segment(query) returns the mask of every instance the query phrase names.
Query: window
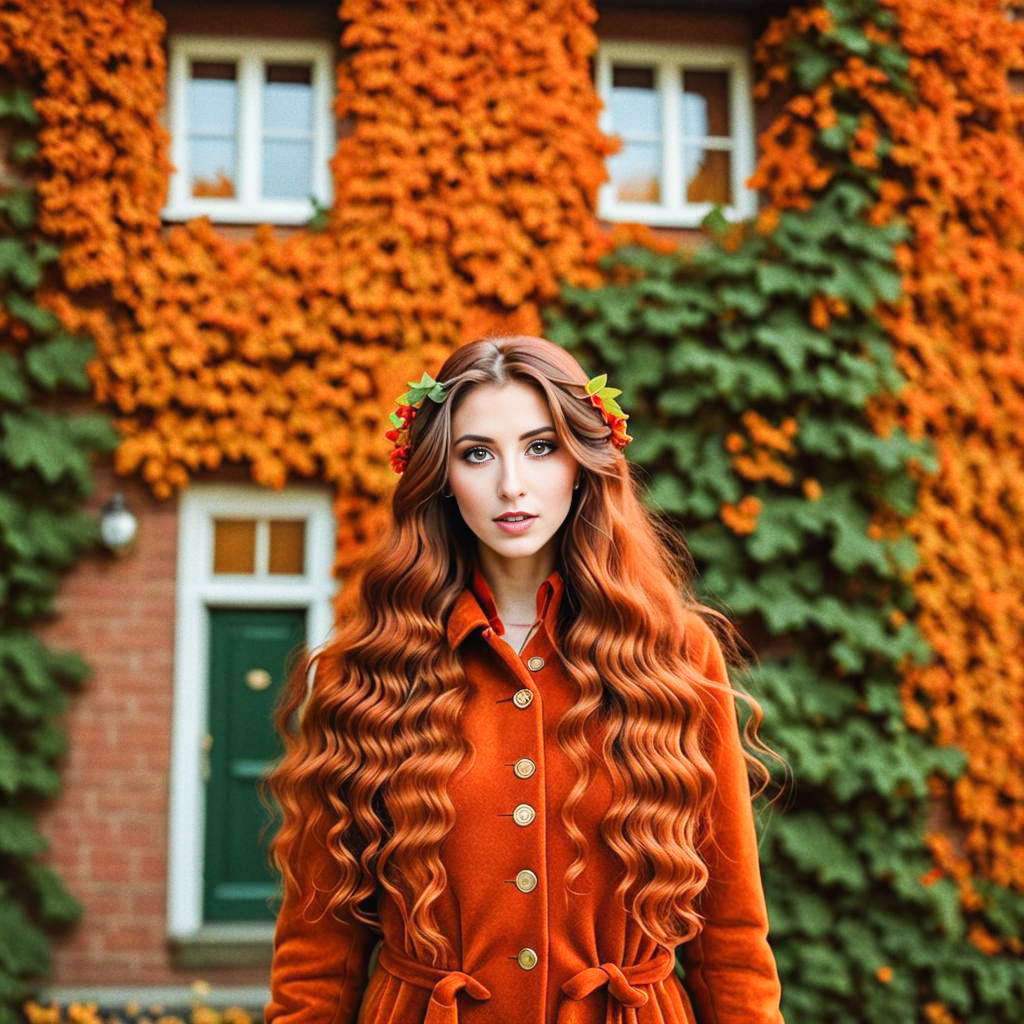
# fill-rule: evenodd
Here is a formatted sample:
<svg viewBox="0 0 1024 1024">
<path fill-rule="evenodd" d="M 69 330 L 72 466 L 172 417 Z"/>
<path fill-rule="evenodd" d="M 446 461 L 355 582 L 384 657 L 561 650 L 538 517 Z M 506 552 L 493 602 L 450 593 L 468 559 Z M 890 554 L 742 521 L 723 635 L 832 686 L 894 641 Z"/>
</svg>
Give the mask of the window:
<svg viewBox="0 0 1024 1024">
<path fill-rule="evenodd" d="M 251 576 L 290 575 L 302 575 L 305 571 L 305 519 L 218 518 L 213 519 L 214 536 L 213 549 L 213 573 Z"/>
<path fill-rule="evenodd" d="M 313 198 L 322 205 L 330 205 L 329 160 L 334 150 L 334 125 L 330 86 L 332 59 L 330 43 L 186 36 L 170 39 L 169 90 L 172 174 L 169 197 L 163 216 L 170 221 L 208 214 L 213 221 L 294 224 L 306 222 L 315 212 Z"/>
<path fill-rule="evenodd" d="M 728 220 L 750 216 L 755 210 L 755 193 L 744 185 L 753 170 L 753 149 L 750 80 L 747 55 L 740 47 L 609 41 L 599 43 L 596 68 L 598 92 L 603 103 L 600 126 L 606 134 L 618 136 L 623 143 L 619 151 L 608 158 L 609 180 L 600 187 L 597 214 L 610 221 L 638 221 L 661 226 L 696 227 L 716 202 L 722 203 Z"/>
</svg>

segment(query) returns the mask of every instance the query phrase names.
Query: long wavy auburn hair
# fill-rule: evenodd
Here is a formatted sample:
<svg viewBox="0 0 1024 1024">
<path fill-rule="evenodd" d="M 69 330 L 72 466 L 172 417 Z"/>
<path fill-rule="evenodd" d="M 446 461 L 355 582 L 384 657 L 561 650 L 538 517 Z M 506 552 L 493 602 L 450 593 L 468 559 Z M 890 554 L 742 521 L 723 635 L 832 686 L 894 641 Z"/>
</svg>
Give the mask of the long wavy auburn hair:
<svg viewBox="0 0 1024 1024">
<path fill-rule="evenodd" d="M 566 899 L 585 862 L 588 843 L 573 814 L 592 776 L 593 750 L 585 737 L 585 724 L 596 715 L 607 726 L 600 753 L 613 781 L 613 802 L 600 828 L 600 839 L 618 855 L 626 871 L 615 892 L 643 930 L 668 948 L 696 936 L 701 920 L 694 901 L 709 879 L 701 853 L 715 832 L 707 811 L 715 781 L 706 753 L 715 739 L 703 694 L 716 684 L 687 661 L 682 640 L 697 613 L 712 625 L 730 661 L 738 661 L 734 630 L 724 615 L 696 601 L 692 591 L 693 564 L 682 538 L 645 507 L 624 455 L 610 443 L 610 429 L 585 394 L 587 375 L 573 356 L 547 339 L 517 335 L 473 340 L 451 354 L 436 377 L 451 384 L 444 404 L 424 401 L 410 429 L 408 462 L 393 495 L 391 530 L 348 583 L 331 642 L 298 662 L 275 708 L 275 724 L 286 749 L 259 792 L 266 804 L 271 795 L 284 814 L 269 855 L 287 885 L 303 891 L 301 847 L 311 835 L 327 847 L 340 875 L 324 912 L 379 928 L 376 895 L 387 889 L 404 917 L 407 954 L 436 966 L 454 960 L 452 946 L 437 927 L 432 906 L 447 885 L 438 847 L 455 822 L 446 784 L 471 748 L 459 725 L 469 689 L 458 656 L 447 644 L 446 621 L 460 592 L 469 584 L 477 543 L 451 498 L 444 498 L 454 413 L 473 387 L 519 382 L 536 388 L 546 400 L 561 444 L 576 458 L 584 474 L 559 535 L 558 565 L 565 583 L 558 624 L 559 656 L 580 694 L 559 725 L 558 742 L 579 773 L 560 815 L 577 853 L 565 876 Z M 731 689 L 751 706 L 742 731 L 747 745 L 785 764 L 757 735 L 764 713 L 753 696 Z M 767 787 L 772 773 L 745 749 L 755 797 Z"/>
</svg>

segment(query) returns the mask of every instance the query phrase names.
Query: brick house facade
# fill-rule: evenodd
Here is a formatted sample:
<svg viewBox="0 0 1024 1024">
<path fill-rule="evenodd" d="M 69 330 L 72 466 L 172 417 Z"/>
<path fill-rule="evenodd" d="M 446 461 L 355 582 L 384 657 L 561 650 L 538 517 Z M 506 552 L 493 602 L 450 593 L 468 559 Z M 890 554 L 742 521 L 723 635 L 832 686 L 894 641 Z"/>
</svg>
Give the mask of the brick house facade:
<svg viewBox="0 0 1024 1024">
<path fill-rule="evenodd" d="M 40 995 L 64 1003 L 82 997 L 113 1006 L 127 998 L 183 1005 L 198 991 L 215 1004 L 259 1005 L 265 1000 L 273 920 L 211 920 L 205 916 L 206 896 L 196 890 L 207 848 L 200 797 L 203 728 L 192 702 L 208 688 L 210 630 L 182 622 L 209 607 L 261 608 L 291 606 L 304 612 L 309 642 L 322 641 L 330 595 L 329 556 L 313 538 L 329 505 L 328 490 L 306 482 L 273 494 L 252 483 L 243 468 L 200 473 L 180 495 L 158 501 L 140 479 L 118 477 L 109 464 L 98 468 L 91 508 L 97 516 L 113 492 L 120 491 L 138 522 L 137 544 L 125 557 L 91 556 L 66 578 L 58 602 L 59 617 L 42 632 L 46 642 L 82 653 L 94 673 L 68 714 L 69 751 L 60 800 L 41 814 L 41 827 L 52 844 L 49 858 L 85 909 L 84 922 L 55 947 L 55 977 Z M 598 4 L 597 36 L 610 50 L 595 63 L 595 75 L 617 62 L 637 69 L 664 56 L 728 53 L 750 106 L 731 142 L 749 165 L 756 159 L 756 133 L 772 116 L 750 99 L 752 42 L 770 12 L 764 3 Z M 328 45 L 332 60 L 343 59 L 334 4 L 249 3 L 243 6 L 220 0 L 200 4 L 184 0 L 163 0 L 154 5 L 166 19 L 168 52 L 179 37 L 216 37 L 227 47 L 257 39 Z M 202 581 L 218 583 L 199 562 L 198 531 L 215 530 L 215 521 L 289 521 L 297 515 L 306 524 L 304 573 L 288 574 L 296 596 L 279 602 L 273 597 L 271 573 L 252 573 L 255 598 L 249 602 L 243 572 L 235 577 L 236 589 L 207 602 Z M 662 213 L 649 220 L 663 234 L 681 242 L 698 242 L 700 229 Z M 211 216 L 223 236 L 236 241 L 250 236 L 254 225 L 236 217 L 222 221 Z M 237 549 L 238 536 L 225 527 L 225 558 Z M 301 229 L 284 217 L 276 229 L 284 235 Z M 287 503 L 298 495 L 299 504 L 275 513 L 275 502 Z M 743 215 L 757 208 L 752 195 L 744 197 Z M 333 139 L 344 138 L 348 128 L 334 124 Z"/>
</svg>

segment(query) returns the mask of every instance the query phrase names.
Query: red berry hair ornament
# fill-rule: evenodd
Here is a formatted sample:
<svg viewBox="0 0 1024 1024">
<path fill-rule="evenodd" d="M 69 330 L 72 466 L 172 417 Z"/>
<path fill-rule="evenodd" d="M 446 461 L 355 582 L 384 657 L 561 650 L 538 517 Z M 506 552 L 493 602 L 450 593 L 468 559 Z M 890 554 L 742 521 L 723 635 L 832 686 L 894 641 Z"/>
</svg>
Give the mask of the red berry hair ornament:
<svg viewBox="0 0 1024 1024">
<path fill-rule="evenodd" d="M 390 456 L 391 468 L 400 475 L 404 472 L 409 454 L 409 431 L 413 420 L 424 399 L 428 398 L 439 404 L 446 400 L 449 382 L 439 382 L 424 371 L 419 382 L 409 382 L 411 389 L 396 399 L 396 409 L 389 415 L 393 426 L 384 436 L 395 444 Z M 590 401 L 598 410 L 611 429 L 610 442 L 621 451 L 633 438 L 626 432 L 627 414 L 623 413 L 615 399 L 622 393 L 621 389 L 606 386 L 607 373 L 589 379 L 584 389 Z"/>
<path fill-rule="evenodd" d="M 447 397 L 447 383 L 434 380 L 425 370 L 419 382 L 409 381 L 410 389 L 396 399 L 397 407 L 390 415 L 390 420 L 394 427 L 384 435 L 395 444 L 390 456 L 392 469 L 400 475 L 404 472 L 409 451 L 409 429 L 416 414 L 424 399 L 428 397 L 438 404 L 443 403 Z"/>
<path fill-rule="evenodd" d="M 607 374 L 605 373 L 592 378 L 587 382 L 586 391 L 590 398 L 591 403 L 597 407 L 612 430 L 611 443 L 621 450 L 633 439 L 626 431 L 627 414 L 623 412 L 614 398 L 622 393 L 621 389 L 606 386 Z"/>
</svg>

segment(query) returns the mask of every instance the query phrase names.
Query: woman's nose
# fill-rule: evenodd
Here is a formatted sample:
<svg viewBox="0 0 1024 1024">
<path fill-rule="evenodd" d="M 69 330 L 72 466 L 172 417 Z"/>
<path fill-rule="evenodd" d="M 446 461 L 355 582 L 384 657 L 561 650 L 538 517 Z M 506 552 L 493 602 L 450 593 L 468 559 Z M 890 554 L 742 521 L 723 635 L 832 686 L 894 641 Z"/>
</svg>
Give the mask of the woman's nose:
<svg viewBox="0 0 1024 1024">
<path fill-rule="evenodd" d="M 508 462 L 502 472 L 500 483 L 500 489 L 503 496 L 508 497 L 518 495 L 522 493 L 522 486 L 520 474 L 514 464 L 515 463 Z"/>
</svg>

